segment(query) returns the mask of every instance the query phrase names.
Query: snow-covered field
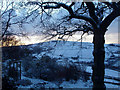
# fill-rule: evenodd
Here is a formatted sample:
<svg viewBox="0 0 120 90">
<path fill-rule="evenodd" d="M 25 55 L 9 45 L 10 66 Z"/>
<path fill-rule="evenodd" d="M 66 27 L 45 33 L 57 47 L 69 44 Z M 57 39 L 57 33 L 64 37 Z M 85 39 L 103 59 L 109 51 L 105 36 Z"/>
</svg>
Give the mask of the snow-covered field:
<svg viewBox="0 0 120 90">
<path fill-rule="evenodd" d="M 34 47 L 39 47 L 43 49 L 44 50 L 39 53 L 33 53 L 32 56 L 38 59 L 39 59 L 44 55 L 46 55 L 52 58 L 56 58 L 58 63 L 67 65 L 64 63 L 67 62 L 68 62 L 84 64 L 86 69 L 85 70 L 90 73 L 92 74 L 92 71 L 91 64 L 93 64 L 93 54 L 92 56 L 93 48 L 93 43 L 83 42 L 81 46 L 81 42 L 77 42 L 67 41 L 66 42 L 62 41 L 57 41 L 59 42 L 53 41 L 49 41 L 51 42 L 47 42 L 30 45 L 28 47 L 29 49 L 34 51 Z M 119 57 L 120 52 L 118 48 L 120 47 L 120 45 L 118 44 L 106 44 L 105 47 L 105 52 L 106 50 L 105 57 L 105 66 L 106 64 L 105 72 L 105 79 L 106 83 L 105 84 L 107 88 L 118 88 L 120 84 L 119 69 Z M 22 79 L 26 79 L 31 81 L 32 83 L 31 85 L 25 86 L 20 85 L 19 88 L 35 88 L 40 87 L 40 85 L 44 86 L 46 88 L 60 88 L 58 87 L 67 88 L 92 88 L 92 83 L 91 79 L 86 82 L 84 82 L 80 79 L 76 81 L 73 80 L 69 81 L 63 81 L 60 83 L 56 81 L 54 82 L 46 81 L 42 79 L 29 78 L 29 77 L 22 75 Z M 108 82 L 110 83 L 107 83 Z"/>
</svg>

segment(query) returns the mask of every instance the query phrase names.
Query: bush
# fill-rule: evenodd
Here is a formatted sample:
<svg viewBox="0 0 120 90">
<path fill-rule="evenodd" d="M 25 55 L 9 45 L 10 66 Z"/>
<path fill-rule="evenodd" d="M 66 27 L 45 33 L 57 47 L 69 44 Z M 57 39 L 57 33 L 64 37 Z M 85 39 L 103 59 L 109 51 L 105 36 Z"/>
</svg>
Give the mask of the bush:
<svg viewBox="0 0 120 90">
<path fill-rule="evenodd" d="M 9 76 L 5 75 L 2 77 L 2 90 L 6 90 L 9 89 L 9 90 L 14 88 L 15 90 L 16 86 L 15 81 L 12 79 L 10 80 Z"/>
<path fill-rule="evenodd" d="M 23 67 L 26 72 L 26 74 L 25 72 L 26 76 L 30 77 L 39 78 L 49 81 L 63 80 L 64 78 L 67 81 L 72 80 L 70 79 L 77 80 L 81 77 L 84 78 L 86 78 L 85 81 L 87 78 L 84 76 L 82 76 L 86 74 L 83 72 L 85 72 L 83 68 L 82 67 L 84 66 L 78 67 L 73 63 L 71 64 L 67 62 L 67 65 L 63 66 L 61 63 L 61 65 L 57 63 L 55 58 L 51 58 L 51 57 L 44 55 L 46 56 L 42 56 L 40 60 L 32 61 L 32 58 L 31 60 L 29 59 L 30 60 L 25 60 L 23 64 Z"/>
<path fill-rule="evenodd" d="M 16 85 L 17 84 L 18 85 L 27 86 L 32 84 L 33 83 L 29 80 L 27 79 L 24 79 L 17 81 Z"/>
<path fill-rule="evenodd" d="M 23 54 L 22 52 L 21 54 L 21 50 L 22 50 L 20 46 L 13 46 L 9 47 L 2 47 L 2 55 L 3 61 L 4 61 L 8 59 L 14 59 L 19 60 Z"/>
<path fill-rule="evenodd" d="M 2 47 L 2 54 L 3 62 L 8 59 L 10 59 L 14 60 L 12 59 L 19 60 L 22 58 L 27 57 L 25 56 L 29 56 L 34 52 L 31 50 L 26 46 L 20 46 L 22 47 L 18 46 L 12 46 L 10 47 Z"/>
<path fill-rule="evenodd" d="M 32 47 L 33 51 L 33 53 L 41 53 L 43 50 L 43 48 L 38 46 L 34 46 L 36 47 Z"/>
<path fill-rule="evenodd" d="M 86 81 L 91 79 L 90 78 L 91 74 L 85 71 L 84 72 L 83 71 L 81 75 L 84 82 L 88 82 Z"/>
<path fill-rule="evenodd" d="M 66 81 L 70 81 L 68 80 L 73 79 L 75 80 L 79 79 L 80 75 L 79 71 L 75 65 L 73 64 L 74 65 L 69 65 L 69 67 L 67 67 L 65 71 L 66 73 Z"/>
<path fill-rule="evenodd" d="M 8 69 L 7 75 L 12 78 L 16 81 L 19 79 L 19 72 L 16 70 L 14 70 L 16 69 L 12 67 Z"/>
<path fill-rule="evenodd" d="M 22 64 L 24 71 L 28 71 L 31 67 L 32 68 L 33 65 L 31 64 L 35 64 L 31 62 L 33 62 L 32 58 L 33 60 L 32 56 L 27 57 L 29 56 L 26 57 L 24 59 L 23 57 Z"/>
<path fill-rule="evenodd" d="M 25 54 L 21 57 L 26 57 L 31 55 L 33 53 L 32 50 L 30 50 L 27 46 L 23 46 L 25 47 L 22 47 L 21 53 Z"/>
</svg>

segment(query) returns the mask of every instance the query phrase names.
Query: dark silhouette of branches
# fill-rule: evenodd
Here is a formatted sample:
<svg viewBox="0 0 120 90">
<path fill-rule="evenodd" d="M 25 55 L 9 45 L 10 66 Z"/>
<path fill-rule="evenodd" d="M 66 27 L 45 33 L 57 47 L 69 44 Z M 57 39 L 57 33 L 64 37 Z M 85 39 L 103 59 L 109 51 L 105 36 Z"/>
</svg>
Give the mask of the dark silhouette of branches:
<svg viewBox="0 0 120 90">
<path fill-rule="evenodd" d="M 43 9 L 43 13 L 47 13 L 46 15 L 50 14 L 49 16 L 53 15 L 54 14 L 50 13 L 45 12 L 49 10 L 50 9 L 54 9 L 65 10 L 69 13 L 68 14 L 67 16 L 64 15 L 64 18 L 62 18 L 63 17 L 59 15 L 61 18 L 61 21 L 60 19 L 55 22 L 50 21 L 51 17 L 49 20 L 45 20 L 51 24 L 45 23 L 49 25 L 44 25 L 44 29 L 46 29 L 46 31 L 43 30 L 43 33 L 46 34 L 51 37 L 50 39 L 54 37 L 59 36 L 58 38 L 60 39 L 64 39 L 62 38 L 67 35 L 71 36 L 78 32 L 82 31 L 83 32 L 82 36 L 85 33 L 93 32 L 91 33 L 94 35 L 93 39 L 94 49 L 93 53 L 94 59 L 93 72 L 92 76 L 93 86 L 93 90 L 96 90 L 96 88 L 101 88 L 105 89 L 104 80 L 104 76 L 105 70 L 104 72 L 105 64 L 104 66 L 105 52 L 104 45 L 105 41 L 104 36 L 109 26 L 112 22 L 113 20 L 119 16 L 120 16 L 120 1 L 118 2 L 94 2 L 90 1 L 92 2 L 72 2 L 68 4 L 60 2 L 28 2 L 27 5 L 37 5 Z M 75 19 L 79 20 L 79 22 L 78 23 Z M 63 13 L 61 14 L 65 14 L 66 13 Z"/>
</svg>

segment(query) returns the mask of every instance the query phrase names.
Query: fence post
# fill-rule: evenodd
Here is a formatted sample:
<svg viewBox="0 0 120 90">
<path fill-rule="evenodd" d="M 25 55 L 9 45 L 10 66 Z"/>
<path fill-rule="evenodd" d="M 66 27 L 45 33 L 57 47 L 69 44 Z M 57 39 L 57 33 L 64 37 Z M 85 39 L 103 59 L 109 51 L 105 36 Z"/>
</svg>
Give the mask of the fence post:
<svg viewBox="0 0 120 90">
<path fill-rule="evenodd" d="M 17 77 L 17 79 L 19 75 L 20 78 L 19 78 L 21 81 L 21 61 L 15 61 L 11 62 L 10 60 L 9 65 L 9 69 L 12 68 L 14 68 L 14 72 L 15 70 L 18 74 L 19 73 Z M 11 67 L 11 65 L 12 65 L 12 66 Z M 19 68 L 20 68 L 20 69 L 19 70 Z"/>
<path fill-rule="evenodd" d="M 20 62 L 20 81 L 21 79 L 21 60 Z"/>
</svg>

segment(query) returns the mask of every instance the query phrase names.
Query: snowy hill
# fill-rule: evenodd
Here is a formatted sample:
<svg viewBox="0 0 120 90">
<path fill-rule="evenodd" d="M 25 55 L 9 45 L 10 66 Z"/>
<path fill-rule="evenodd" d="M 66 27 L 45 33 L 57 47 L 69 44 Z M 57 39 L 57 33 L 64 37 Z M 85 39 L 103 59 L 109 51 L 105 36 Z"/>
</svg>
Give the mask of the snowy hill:
<svg viewBox="0 0 120 90">
<path fill-rule="evenodd" d="M 40 60 L 42 60 L 43 56 L 47 56 L 49 60 L 50 57 L 52 59 L 56 61 L 54 62 L 65 67 L 70 65 L 71 64 L 77 65 L 75 66 L 81 65 L 82 69 L 84 69 L 86 73 L 92 74 L 92 70 L 91 66 L 93 63 L 93 54 L 92 56 L 93 49 L 93 45 L 92 43 L 84 42 L 81 45 L 81 42 L 63 41 L 50 41 L 48 42 L 39 43 L 25 46 L 20 46 L 23 51 L 24 48 L 24 57 L 20 58 L 20 59 L 24 65 L 22 67 L 22 79 L 26 79 L 30 81 L 31 81 L 32 84 L 26 86 L 22 85 L 19 86 L 19 88 L 33 88 L 38 86 L 39 88 L 40 82 L 46 88 L 60 88 L 58 87 L 67 88 L 91 88 L 92 86 L 91 76 L 89 78 L 86 82 L 81 79 L 81 78 L 74 82 L 74 80 L 67 81 L 63 80 L 58 82 L 59 81 L 48 81 L 38 78 L 40 79 L 31 76 L 31 79 L 29 74 L 25 74 L 24 67 L 26 65 L 27 68 L 27 65 L 25 64 L 25 60 L 27 60 L 28 66 L 30 65 L 29 62 L 36 65 L 40 62 L 42 63 Z M 119 44 L 106 44 L 105 47 L 105 52 L 106 50 L 105 57 L 105 67 L 106 65 L 105 72 L 105 83 L 108 89 L 109 88 L 118 88 L 120 79 L 118 74 L 119 72 L 119 64 L 118 66 L 119 60 L 119 56 L 120 52 L 118 49 L 120 46 Z M 28 61 L 27 58 L 26 59 L 27 54 L 30 54 Z M 31 69 L 26 72 L 33 72 L 32 69 Z M 4 63 L 4 64 L 7 63 L 7 59 Z M 45 71 L 49 69 L 46 68 Z M 30 59 L 31 56 L 32 59 Z M 40 63 L 38 64 L 42 65 Z M 46 60 L 45 58 L 44 60 Z"/>
<path fill-rule="evenodd" d="M 65 41 L 49 41 L 51 42 L 47 42 L 35 44 L 29 46 L 30 50 L 31 49 L 36 46 L 36 47 L 40 47 L 45 49 L 44 50 L 46 49 L 46 52 L 38 53 L 32 55 L 35 56 L 39 58 L 44 54 L 45 54 L 51 57 L 59 58 L 63 57 L 62 58 L 64 57 L 65 58 L 75 58 L 76 56 L 77 60 L 77 61 L 92 62 L 93 60 L 93 54 L 92 56 L 93 48 L 93 44 L 88 42 L 83 42 L 81 46 L 81 42 L 77 42 Z M 105 58 L 106 62 L 109 58 L 115 58 L 117 57 L 118 59 L 119 55 L 119 51 L 118 49 L 120 46 L 119 44 L 106 44 L 105 47 Z M 50 49 L 52 50 L 49 50 Z"/>
</svg>

